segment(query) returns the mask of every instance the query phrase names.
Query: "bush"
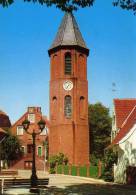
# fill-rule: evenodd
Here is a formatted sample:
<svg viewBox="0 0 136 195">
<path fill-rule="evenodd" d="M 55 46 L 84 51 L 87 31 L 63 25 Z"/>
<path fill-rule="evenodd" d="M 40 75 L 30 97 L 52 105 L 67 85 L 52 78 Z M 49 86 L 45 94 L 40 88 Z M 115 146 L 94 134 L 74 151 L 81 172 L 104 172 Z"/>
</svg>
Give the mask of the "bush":
<svg viewBox="0 0 136 195">
<path fill-rule="evenodd" d="M 98 164 L 99 159 L 93 154 L 91 154 L 90 157 L 90 161 L 91 165 L 97 166 Z"/>
<path fill-rule="evenodd" d="M 58 165 L 62 165 L 64 161 L 64 156 L 66 156 L 62 153 L 59 153 L 57 156 L 57 163 Z"/>
<path fill-rule="evenodd" d="M 109 150 L 106 150 L 104 158 L 105 167 L 104 171 L 102 175 L 102 178 L 106 181 L 112 181 L 114 180 L 113 167 L 114 163 L 117 163 L 117 154 L 115 152 L 114 153 L 112 149 L 107 149 Z"/>
<path fill-rule="evenodd" d="M 56 166 L 59 165 L 63 165 L 63 164 L 67 165 L 68 161 L 67 155 L 66 157 L 63 153 L 59 153 L 58 155 L 54 155 L 49 158 L 50 170 L 50 172 L 51 174 L 56 173 Z"/>
<path fill-rule="evenodd" d="M 56 173 L 54 168 L 50 168 L 50 174 L 55 174 Z"/>
</svg>

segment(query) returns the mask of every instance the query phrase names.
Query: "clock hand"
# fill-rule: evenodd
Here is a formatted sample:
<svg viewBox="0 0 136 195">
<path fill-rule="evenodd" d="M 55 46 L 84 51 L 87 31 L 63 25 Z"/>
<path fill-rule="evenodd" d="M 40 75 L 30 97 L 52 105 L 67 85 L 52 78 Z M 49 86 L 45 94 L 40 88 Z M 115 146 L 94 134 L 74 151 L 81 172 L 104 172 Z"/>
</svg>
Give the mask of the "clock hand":
<svg viewBox="0 0 136 195">
<path fill-rule="evenodd" d="M 69 85 L 68 83 L 66 86 L 66 89 L 68 89 Z"/>
</svg>

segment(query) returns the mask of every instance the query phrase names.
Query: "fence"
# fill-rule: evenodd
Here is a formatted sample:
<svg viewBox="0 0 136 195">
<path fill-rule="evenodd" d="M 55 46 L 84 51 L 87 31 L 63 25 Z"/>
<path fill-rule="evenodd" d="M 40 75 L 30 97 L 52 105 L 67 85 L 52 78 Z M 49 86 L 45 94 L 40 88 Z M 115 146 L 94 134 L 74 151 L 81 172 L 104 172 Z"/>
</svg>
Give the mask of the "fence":
<svg viewBox="0 0 136 195">
<path fill-rule="evenodd" d="M 90 177 L 95 178 L 99 178 L 102 174 L 104 171 L 104 167 L 101 163 L 96 166 L 91 165 L 89 166 L 82 166 L 66 165 L 60 165 L 56 166 L 56 173 L 59 174 L 70 175 L 75 176 Z"/>
</svg>

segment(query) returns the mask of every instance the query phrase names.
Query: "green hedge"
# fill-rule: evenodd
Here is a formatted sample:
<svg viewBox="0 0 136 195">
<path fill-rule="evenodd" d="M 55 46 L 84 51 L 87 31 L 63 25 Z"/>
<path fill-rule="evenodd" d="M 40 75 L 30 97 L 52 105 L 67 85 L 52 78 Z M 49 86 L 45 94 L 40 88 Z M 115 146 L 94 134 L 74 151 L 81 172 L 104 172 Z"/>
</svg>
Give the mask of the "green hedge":
<svg viewBox="0 0 136 195">
<path fill-rule="evenodd" d="M 79 167 L 79 175 L 85 177 L 87 176 L 87 167 L 83 166 L 85 167 Z"/>
</svg>

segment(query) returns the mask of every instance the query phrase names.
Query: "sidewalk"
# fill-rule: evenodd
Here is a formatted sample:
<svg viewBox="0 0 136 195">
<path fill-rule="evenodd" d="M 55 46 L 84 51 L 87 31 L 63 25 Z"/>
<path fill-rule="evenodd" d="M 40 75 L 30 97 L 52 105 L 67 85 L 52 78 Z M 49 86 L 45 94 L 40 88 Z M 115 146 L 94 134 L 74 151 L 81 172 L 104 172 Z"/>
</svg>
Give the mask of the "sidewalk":
<svg viewBox="0 0 136 195">
<path fill-rule="evenodd" d="M 43 190 L 41 189 L 40 195 L 45 195 L 43 194 L 50 195 L 95 195 L 136 195 L 136 190 L 135 186 L 128 186 L 120 185 L 113 183 L 105 182 L 102 180 L 90 178 L 81 177 L 75 176 L 57 175 L 46 175 L 46 177 L 48 176 L 49 178 L 49 184 L 48 188 Z M 19 195 L 32 195 L 32 193 L 29 193 L 29 189 L 23 189 L 20 185 L 20 188 L 18 189 L 9 189 L 6 193 L 6 194 Z"/>
</svg>

